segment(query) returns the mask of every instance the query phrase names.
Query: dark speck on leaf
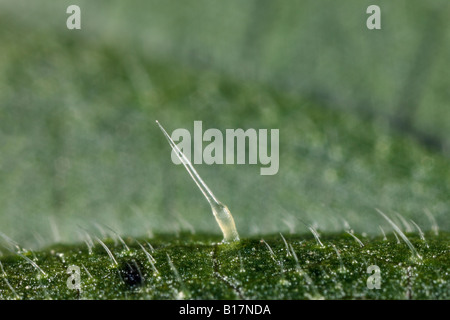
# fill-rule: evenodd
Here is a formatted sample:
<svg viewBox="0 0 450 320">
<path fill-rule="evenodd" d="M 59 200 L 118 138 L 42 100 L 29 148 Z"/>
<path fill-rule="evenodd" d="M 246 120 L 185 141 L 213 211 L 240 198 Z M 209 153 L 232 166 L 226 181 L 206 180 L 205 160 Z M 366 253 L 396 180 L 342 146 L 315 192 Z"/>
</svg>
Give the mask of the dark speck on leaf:
<svg viewBox="0 0 450 320">
<path fill-rule="evenodd" d="M 142 285 L 144 278 L 142 274 L 138 264 L 135 260 L 130 260 L 132 261 L 127 261 L 122 264 L 120 269 L 119 272 L 121 277 L 125 284 L 129 286 L 130 287 L 136 287 Z"/>
</svg>

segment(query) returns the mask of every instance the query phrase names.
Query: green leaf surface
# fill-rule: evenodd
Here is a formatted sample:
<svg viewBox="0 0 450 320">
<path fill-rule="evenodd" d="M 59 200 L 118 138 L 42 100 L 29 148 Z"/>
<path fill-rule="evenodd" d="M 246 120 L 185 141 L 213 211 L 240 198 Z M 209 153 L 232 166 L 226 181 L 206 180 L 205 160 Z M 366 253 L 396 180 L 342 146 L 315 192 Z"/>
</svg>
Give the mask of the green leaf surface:
<svg viewBox="0 0 450 320">
<path fill-rule="evenodd" d="M 422 258 L 415 256 L 405 243 L 398 243 L 393 234 L 385 238 L 371 238 L 355 235 L 359 241 L 349 234 L 326 235 L 318 242 L 313 236 L 295 236 L 269 235 L 263 238 L 246 239 L 230 244 L 222 244 L 216 236 L 183 234 L 175 238 L 171 235 L 160 235 L 150 239 L 126 239 L 126 246 L 118 238 L 104 241 L 112 256 L 111 257 L 98 241 L 93 248 L 81 245 L 55 246 L 36 252 L 25 251 L 17 255 L 9 255 L 1 259 L 4 271 L 0 279 L 0 296 L 4 299 L 446 299 L 450 299 L 449 274 L 449 233 L 441 233 L 438 237 L 427 233 L 424 241 L 412 233 L 407 236 Z M 79 290 L 67 288 L 69 266 L 80 267 Z M 377 265 L 380 270 L 380 288 L 369 289 L 367 282 L 373 272 L 368 273 L 368 266 Z"/>
</svg>

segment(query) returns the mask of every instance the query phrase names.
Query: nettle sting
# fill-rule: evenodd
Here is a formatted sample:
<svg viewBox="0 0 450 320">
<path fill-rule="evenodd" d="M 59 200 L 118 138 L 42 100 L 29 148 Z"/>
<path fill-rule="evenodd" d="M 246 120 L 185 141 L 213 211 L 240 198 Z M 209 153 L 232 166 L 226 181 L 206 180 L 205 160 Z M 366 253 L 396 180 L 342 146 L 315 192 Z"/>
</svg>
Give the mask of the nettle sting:
<svg viewBox="0 0 450 320">
<path fill-rule="evenodd" d="M 219 201 L 201 178 L 189 160 L 178 147 L 158 121 L 156 121 L 159 127 L 166 137 L 172 149 L 186 169 L 203 194 L 209 203 L 211 207 L 214 216 L 224 236 L 224 242 L 228 242 L 239 241 L 239 237 L 233 217 L 227 206 Z"/>
</svg>

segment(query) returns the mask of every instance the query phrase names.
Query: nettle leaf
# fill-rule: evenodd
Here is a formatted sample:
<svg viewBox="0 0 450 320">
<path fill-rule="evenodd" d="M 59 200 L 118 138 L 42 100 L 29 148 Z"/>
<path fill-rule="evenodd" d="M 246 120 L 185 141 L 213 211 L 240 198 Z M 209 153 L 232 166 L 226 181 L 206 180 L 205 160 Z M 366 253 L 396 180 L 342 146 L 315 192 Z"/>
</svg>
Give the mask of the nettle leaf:
<svg viewBox="0 0 450 320">
<path fill-rule="evenodd" d="M 0 285 L 0 294 L 3 299 L 449 299 L 449 233 L 442 233 L 438 236 L 426 233 L 425 241 L 412 234 L 407 235 L 412 244 L 421 255 L 419 259 L 404 242 L 399 243 L 392 233 L 386 239 L 344 234 L 322 236 L 320 245 L 313 236 L 294 236 L 272 235 L 262 238 L 246 239 L 230 244 L 220 243 L 216 236 L 182 234 L 177 237 L 170 235 L 158 235 L 151 239 L 125 239 L 126 246 L 115 239 L 104 240 L 109 252 L 98 241 L 93 248 L 83 245 L 53 246 L 41 251 L 23 251 L 18 255 L 9 255 L 0 259 L 3 266 Z M 79 269 L 78 278 L 69 268 Z M 379 290 L 375 287 L 378 276 Z M 371 268 L 380 270 L 377 274 Z"/>
<path fill-rule="evenodd" d="M 444 145 L 448 137 L 438 137 L 448 123 L 441 98 L 436 95 L 443 82 L 436 80 L 411 122 L 397 126 L 390 95 L 407 72 L 401 68 L 410 51 L 386 44 L 365 42 L 364 51 L 373 55 L 360 58 L 349 53 L 361 50 L 362 42 L 352 42 L 357 50 L 350 50 L 346 41 L 334 56 L 326 37 L 318 37 L 305 28 L 296 28 L 319 47 L 308 53 L 309 61 L 290 71 L 290 60 L 294 65 L 308 48 L 298 41 L 298 53 L 256 59 L 244 49 L 250 61 L 234 58 L 225 64 L 221 57 L 230 56 L 220 49 L 208 65 L 207 55 L 197 59 L 207 42 L 212 49 L 217 38 L 228 42 L 230 38 L 205 35 L 205 41 L 184 41 L 183 60 L 176 54 L 163 54 L 171 45 L 179 49 L 178 39 L 186 39 L 183 26 L 171 36 L 150 38 L 166 43 L 159 56 L 149 53 L 146 46 L 126 45 L 84 32 L 70 33 L 65 29 L 44 30 L 2 11 L 0 22 L 1 57 L 0 64 L 0 299 L 449 299 L 449 240 L 450 174 L 447 155 L 434 145 Z M 153 123 L 158 118 L 168 128 L 191 128 L 193 121 L 201 119 L 208 128 L 280 129 L 280 167 L 276 176 L 261 177 L 260 166 L 199 165 L 195 168 L 232 212 L 241 240 L 223 244 L 209 207 L 184 170 L 172 164 L 164 138 Z M 437 119 L 443 122 L 430 137 L 414 127 L 432 129 Z M 385 55 L 386 47 L 399 56 L 367 64 Z M 312 63 L 323 48 L 329 63 Z M 398 35 L 385 34 L 378 40 L 396 43 Z M 259 68 L 264 77 L 245 76 L 244 72 Z M 372 73 L 373 65 L 383 64 L 386 72 Z M 363 73 L 352 78 L 348 67 Z M 273 63 L 278 66 L 271 71 L 262 67 Z M 149 11 L 140 9 L 147 24 Z M 331 33 L 329 27 L 320 27 L 324 35 Z M 244 43 L 236 31 L 236 43 Z M 354 108 L 345 108 L 346 103 L 359 105 Z M 387 72 L 396 72 L 397 77 L 386 76 Z M 232 231 L 228 239 L 238 239 Z M 391 67 L 396 60 L 400 69 Z"/>
</svg>

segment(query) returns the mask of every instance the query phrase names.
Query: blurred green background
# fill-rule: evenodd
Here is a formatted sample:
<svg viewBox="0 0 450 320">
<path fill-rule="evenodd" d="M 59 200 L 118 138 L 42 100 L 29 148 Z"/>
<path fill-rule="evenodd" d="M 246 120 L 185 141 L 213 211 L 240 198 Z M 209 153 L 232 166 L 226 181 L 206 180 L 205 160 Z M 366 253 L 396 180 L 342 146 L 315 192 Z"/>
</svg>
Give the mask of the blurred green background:
<svg viewBox="0 0 450 320">
<path fill-rule="evenodd" d="M 442 229 L 449 230 L 450 80 L 450 26 L 448 1 L 376 1 L 382 12 L 382 29 L 371 31 L 366 28 L 366 9 L 374 1 L 272 1 L 268 0 L 194 1 L 23 1 L 1 0 L 0 5 L 0 231 L 24 245 L 38 247 L 54 242 L 81 241 L 85 229 L 104 236 L 108 226 L 123 235 L 136 236 L 161 232 L 176 233 L 182 231 L 220 233 L 207 203 L 182 167 L 171 163 L 169 146 L 154 122 L 158 118 L 170 133 L 177 128 L 193 129 L 193 120 L 203 120 L 203 128 L 280 129 L 280 170 L 276 176 L 259 176 L 259 165 L 197 165 L 197 169 L 218 198 L 228 205 L 234 215 L 239 232 L 244 236 L 276 232 L 308 232 L 301 221 L 316 226 L 319 231 L 339 231 L 350 227 L 359 232 L 380 233 L 379 226 L 390 229 L 373 208 L 384 210 L 408 231 L 411 218 L 424 229 L 430 229 L 432 223 L 424 211 L 430 212 Z M 66 8 L 73 3 L 81 7 L 81 30 L 68 30 Z"/>
</svg>

